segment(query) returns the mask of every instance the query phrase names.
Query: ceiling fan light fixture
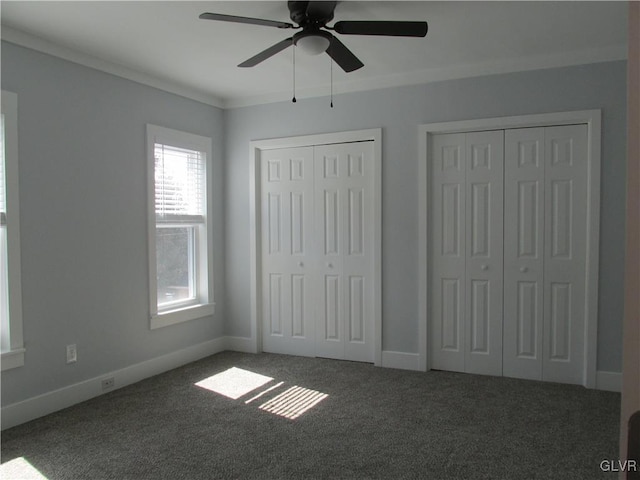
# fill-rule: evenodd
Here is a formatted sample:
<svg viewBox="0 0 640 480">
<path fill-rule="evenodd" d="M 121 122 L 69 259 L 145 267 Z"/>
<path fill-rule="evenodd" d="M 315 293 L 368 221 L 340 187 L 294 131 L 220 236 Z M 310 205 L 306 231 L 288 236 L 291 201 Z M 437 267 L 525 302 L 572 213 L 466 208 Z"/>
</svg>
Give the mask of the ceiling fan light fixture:
<svg viewBox="0 0 640 480">
<path fill-rule="evenodd" d="M 312 32 L 301 32 L 294 36 L 294 44 L 302 49 L 302 51 L 309 55 L 318 55 L 324 52 L 329 48 L 331 41 L 331 35 L 326 32 L 320 31 L 316 31 Z"/>
</svg>

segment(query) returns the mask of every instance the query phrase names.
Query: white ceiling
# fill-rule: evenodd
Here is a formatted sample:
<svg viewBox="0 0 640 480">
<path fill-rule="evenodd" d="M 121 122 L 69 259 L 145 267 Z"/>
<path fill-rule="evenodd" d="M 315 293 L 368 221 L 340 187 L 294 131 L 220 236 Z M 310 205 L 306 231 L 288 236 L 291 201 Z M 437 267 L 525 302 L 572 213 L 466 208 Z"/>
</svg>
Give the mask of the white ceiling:
<svg viewBox="0 0 640 480">
<path fill-rule="evenodd" d="M 287 49 L 253 68 L 240 68 L 236 65 L 291 34 L 290 30 L 197 19 L 200 12 L 212 12 L 290 22 L 286 1 L 173 1 L 3 1 L 1 5 L 2 39 L 60 56 L 215 105 L 229 107 L 289 99 L 292 92 L 292 48 Z M 344 1 L 337 4 L 334 20 L 426 20 L 430 24 L 426 38 L 401 38 L 341 35 L 340 39 L 361 59 L 365 67 L 346 75 L 337 65 L 333 70 L 334 93 L 538 68 L 545 68 L 626 58 L 627 2 L 617 1 L 512 2 Z M 331 70 L 329 56 L 308 57 L 299 52 L 296 59 L 297 97 L 328 95 Z"/>
</svg>

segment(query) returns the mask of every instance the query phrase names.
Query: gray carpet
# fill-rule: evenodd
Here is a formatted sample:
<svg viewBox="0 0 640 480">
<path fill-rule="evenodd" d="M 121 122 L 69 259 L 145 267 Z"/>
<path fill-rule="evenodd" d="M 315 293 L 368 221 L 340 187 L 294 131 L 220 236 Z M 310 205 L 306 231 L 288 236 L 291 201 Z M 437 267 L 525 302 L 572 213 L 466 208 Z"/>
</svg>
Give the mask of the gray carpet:
<svg viewBox="0 0 640 480">
<path fill-rule="evenodd" d="M 224 352 L 3 432 L 1 449 L 3 463 L 22 456 L 47 479 L 190 479 L 240 478 L 245 479 L 313 478 L 538 479 L 570 479 L 617 478 L 613 473 L 601 473 L 599 465 L 603 459 L 618 459 L 619 394 L 557 384 L 434 371 L 426 373 L 379 368 L 366 364 L 268 354 L 254 355 Z M 234 367 L 271 377 L 271 381 L 235 400 L 193 384 Z M 273 399 L 295 385 L 329 395 L 294 420 L 288 418 L 306 399 L 317 399 L 312 392 L 298 392 L 298 404 L 293 400 L 273 413 L 265 410 Z M 245 402 L 281 382 L 285 382 L 250 403 Z"/>
</svg>

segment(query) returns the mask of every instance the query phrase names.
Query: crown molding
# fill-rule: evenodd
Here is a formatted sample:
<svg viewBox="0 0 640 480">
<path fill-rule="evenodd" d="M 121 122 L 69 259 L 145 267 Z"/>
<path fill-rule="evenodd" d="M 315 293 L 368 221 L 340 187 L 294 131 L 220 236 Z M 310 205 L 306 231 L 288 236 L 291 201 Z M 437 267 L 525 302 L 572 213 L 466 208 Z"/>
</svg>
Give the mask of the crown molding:
<svg viewBox="0 0 640 480">
<path fill-rule="evenodd" d="M 619 45 L 612 47 L 506 59 L 495 61 L 427 69 L 416 71 L 357 80 L 334 83 L 334 95 L 387 88 L 423 84 L 441 81 L 552 68 L 565 67 L 627 59 L 627 45 Z M 0 33 L 2 40 L 64 59 L 72 62 L 108 73 L 212 106 L 227 109 L 289 101 L 291 97 L 291 89 L 255 95 L 236 96 L 224 98 L 163 79 L 62 46 L 25 32 L 2 25 Z M 328 96 L 328 86 L 296 89 L 296 98 L 301 99 Z"/>
<path fill-rule="evenodd" d="M 174 82 L 151 75 L 83 53 L 79 51 L 58 45 L 40 37 L 3 25 L 0 31 L 0 38 L 4 41 L 57 57 L 91 68 L 101 71 L 167 92 L 191 99 L 212 106 L 223 108 L 224 103 L 222 99 L 214 95 L 196 90 Z"/>
</svg>

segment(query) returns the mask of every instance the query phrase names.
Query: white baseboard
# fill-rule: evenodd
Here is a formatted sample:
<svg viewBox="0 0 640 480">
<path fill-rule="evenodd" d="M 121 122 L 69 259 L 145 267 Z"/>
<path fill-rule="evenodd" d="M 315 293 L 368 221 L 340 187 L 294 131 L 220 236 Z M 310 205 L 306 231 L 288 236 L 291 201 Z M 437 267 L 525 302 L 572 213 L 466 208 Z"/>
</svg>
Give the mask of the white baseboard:
<svg viewBox="0 0 640 480">
<path fill-rule="evenodd" d="M 596 389 L 609 391 L 616 392 L 621 392 L 622 388 L 622 374 L 618 372 L 596 371 Z"/>
<path fill-rule="evenodd" d="M 420 355 L 416 353 L 410 353 L 391 351 L 382 351 L 382 367 L 401 369 L 407 370 L 424 371 L 424 368 L 421 366 Z"/>
<path fill-rule="evenodd" d="M 108 392 L 131 384 L 225 350 L 226 346 L 226 337 L 221 337 L 149 360 L 59 389 L 1 408 L 1 428 L 6 429 L 71 406 Z M 101 380 L 112 376 L 115 380 L 115 387 L 106 392 L 102 390 Z"/>
<path fill-rule="evenodd" d="M 238 337 L 228 336 L 224 337 L 225 343 L 225 350 L 235 351 L 239 352 L 248 353 L 257 353 L 256 344 L 253 338 L 247 337 Z"/>
<path fill-rule="evenodd" d="M 227 350 L 249 353 L 256 353 L 256 346 L 253 339 L 246 337 L 221 337 L 115 371 L 114 371 L 16 403 L 1 408 L 1 428 L 6 429 L 71 406 L 103 394 L 101 383 L 103 379 L 111 377 L 115 379 L 115 389 L 123 387 L 217 353 Z M 419 354 L 391 351 L 382 351 L 382 367 L 419 371 L 424 371 Z M 597 371 L 596 376 L 596 389 L 617 392 L 621 392 L 622 374 L 617 372 Z"/>
</svg>

